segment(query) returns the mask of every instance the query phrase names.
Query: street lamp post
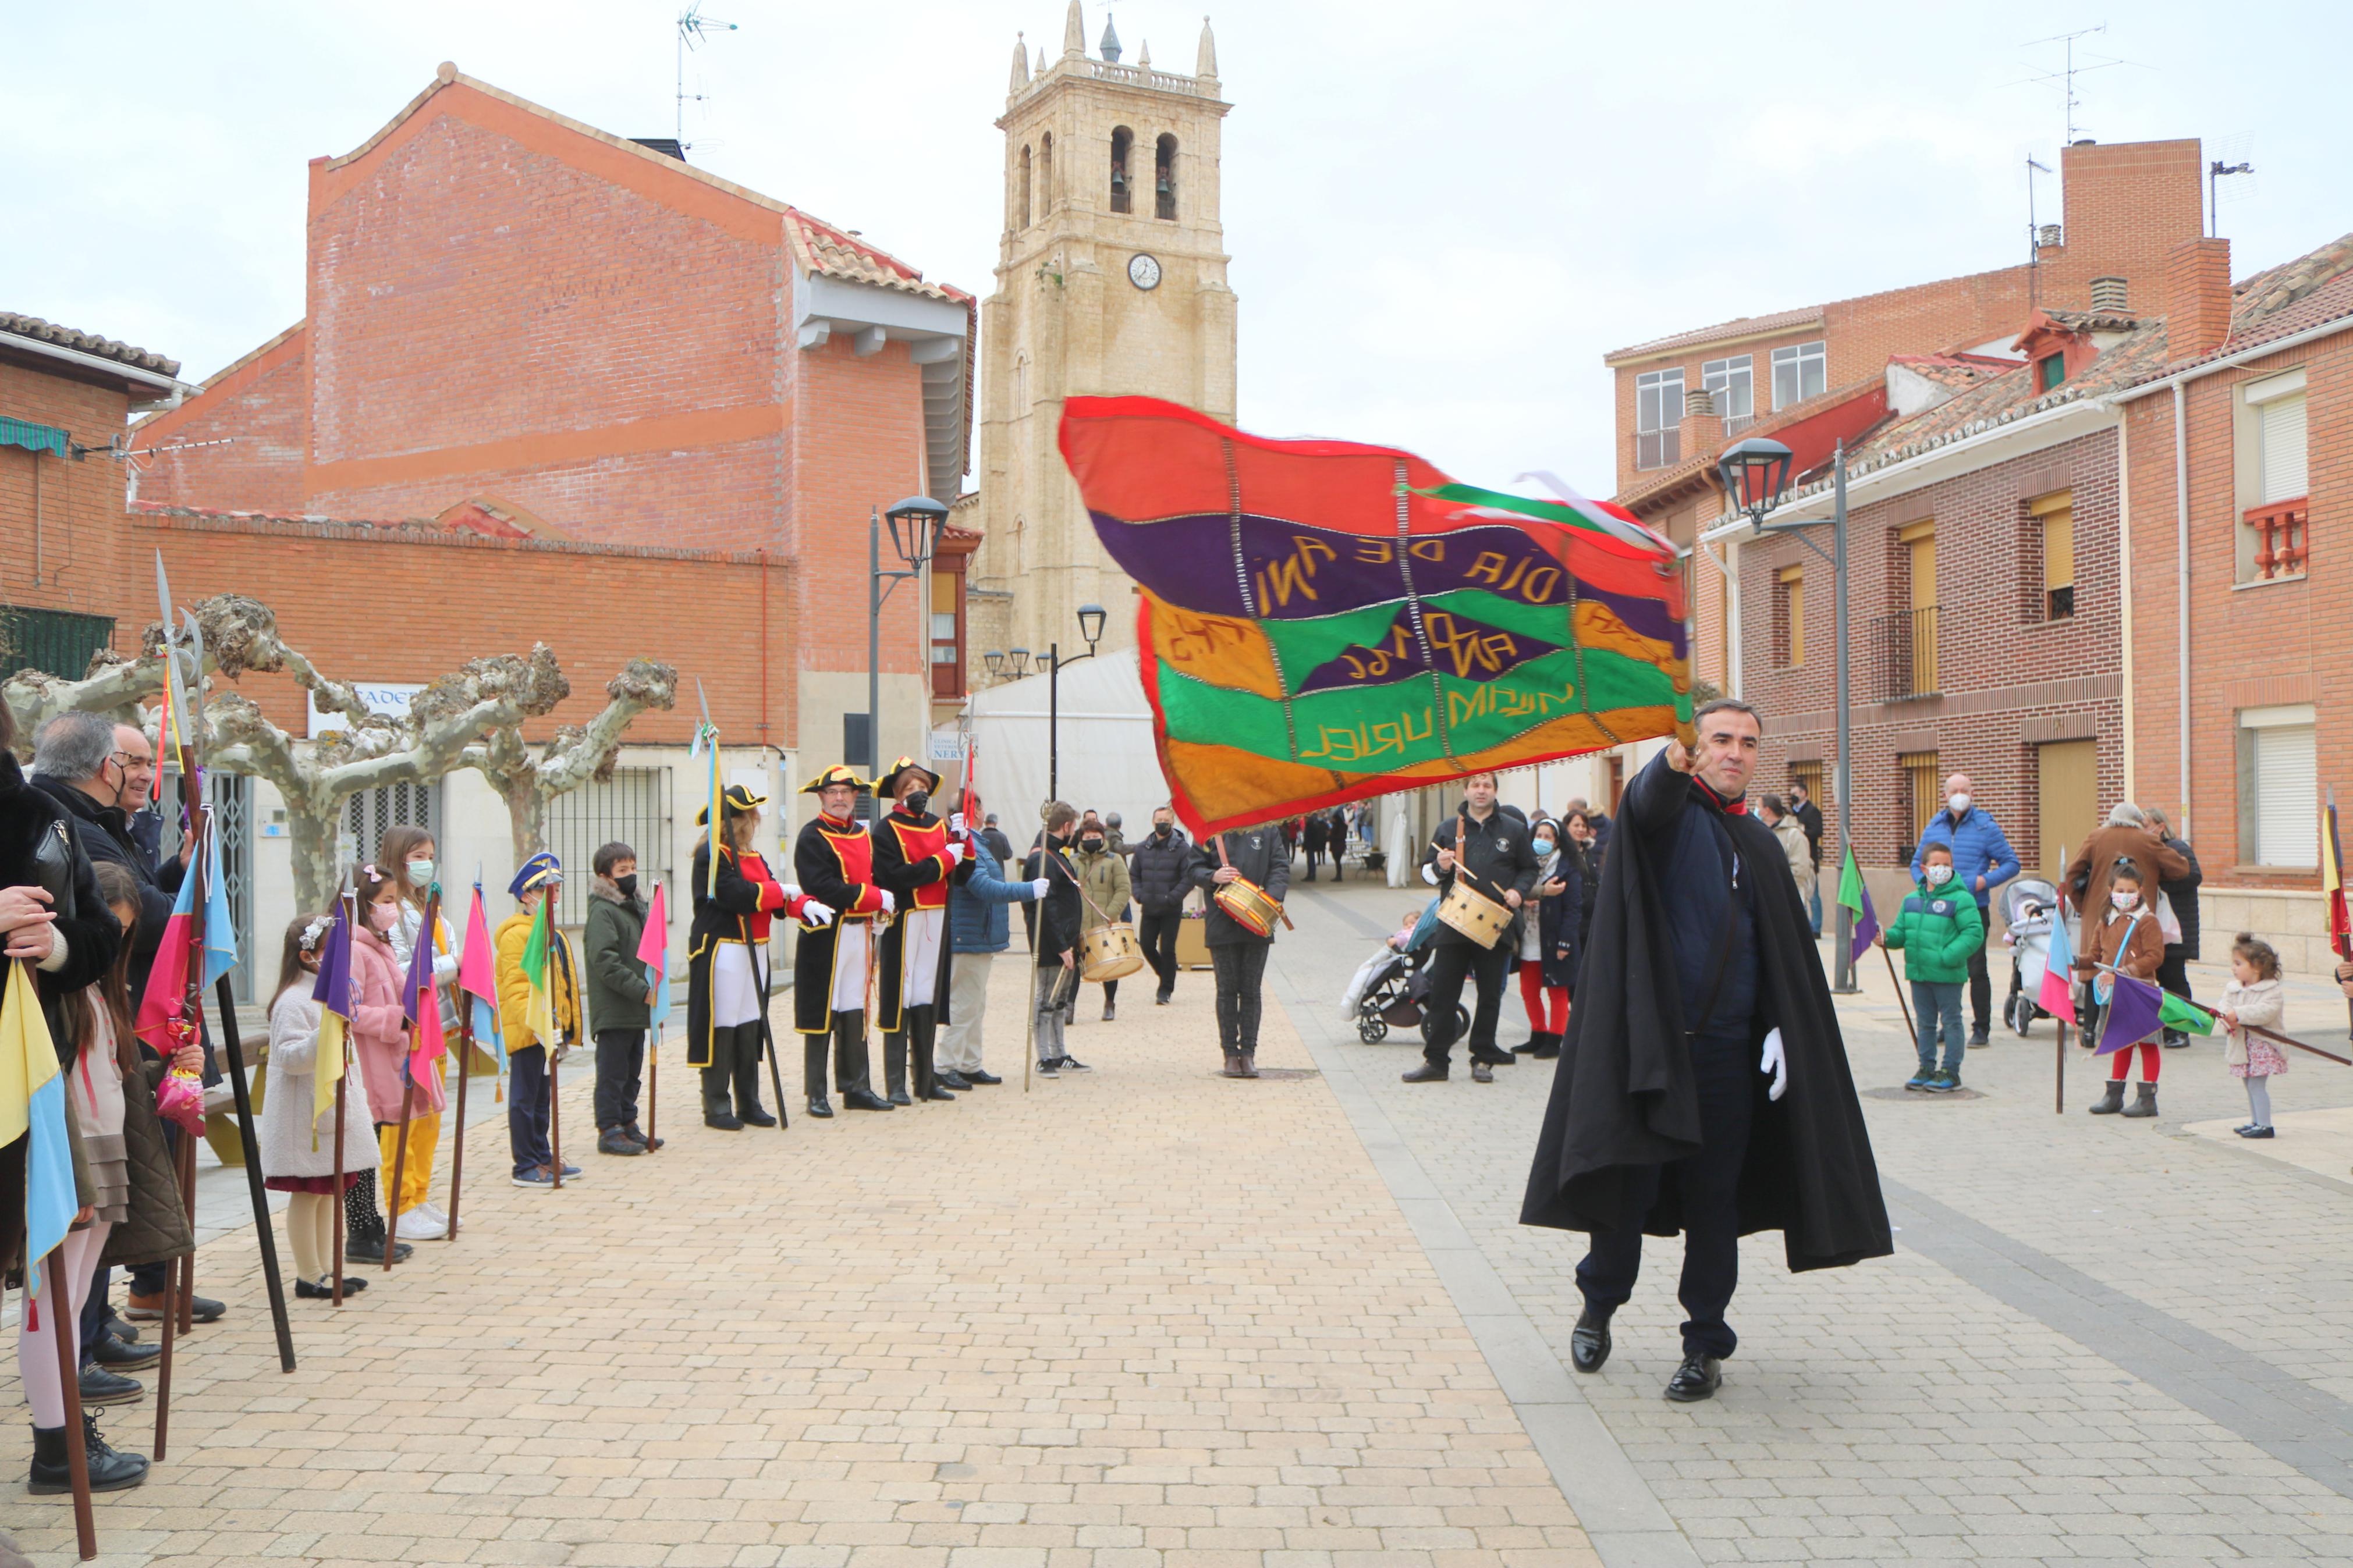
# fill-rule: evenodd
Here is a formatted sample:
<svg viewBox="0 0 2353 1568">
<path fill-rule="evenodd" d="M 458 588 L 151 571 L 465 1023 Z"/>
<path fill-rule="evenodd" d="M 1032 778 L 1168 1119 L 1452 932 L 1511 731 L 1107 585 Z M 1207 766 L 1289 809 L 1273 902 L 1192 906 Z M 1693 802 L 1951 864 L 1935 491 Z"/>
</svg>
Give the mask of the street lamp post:
<svg viewBox="0 0 2353 1568">
<path fill-rule="evenodd" d="M 1107 611 L 1099 605 L 1089 603 L 1079 607 L 1077 614 L 1082 637 L 1088 645 L 1088 652 L 1065 661 L 1059 657 L 1059 643 L 1050 644 L 1047 657 L 1050 679 L 1050 766 L 1049 802 L 1059 799 L 1059 674 L 1065 663 L 1078 662 L 1093 657 L 1107 617 Z"/>
<path fill-rule="evenodd" d="M 1791 454 L 1786 445 L 1754 437 L 1727 449 L 1719 460 L 1719 473 L 1726 490 L 1758 535 L 1789 531 L 1831 565 L 1833 579 L 1835 653 L 1836 763 L 1835 779 L 1841 876 L 1845 857 L 1852 853 L 1851 702 L 1847 563 L 1847 468 L 1842 439 L 1834 449 L 1833 476 L 1832 550 L 1828 555 L 1802 531 L 1818 524 L 1813 521 L 1768 525 L 1762 521 L 1779 502 L 1788 485 Z M 1860 990 L 1854 981 L 1852 937 L 1852 910 L 1836 902 L 1832 991 L 1848 995 Z"/>
<path fill-rule="evenodd" d="M 870 568 L 869 704 L 864 766 L 871 772 L 880 767 L 880 618 L 882 606 L 899 580 L 918 578 L 934 553 L 948 509 L 927 496 L 908 496 L 881 517 L 870 510 Z M 905 563 L 905 570 L 883 571 L 881 566 L 880 545 L 883 517 L 887 517 L 895 554 Z"/>
</svg>

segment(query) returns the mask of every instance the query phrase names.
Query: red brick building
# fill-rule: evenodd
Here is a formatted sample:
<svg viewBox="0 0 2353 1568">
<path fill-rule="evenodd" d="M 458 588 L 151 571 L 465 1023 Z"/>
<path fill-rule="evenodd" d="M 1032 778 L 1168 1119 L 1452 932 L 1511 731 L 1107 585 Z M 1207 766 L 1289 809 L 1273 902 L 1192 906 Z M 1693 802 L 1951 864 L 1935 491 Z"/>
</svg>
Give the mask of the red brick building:
<svg viewBox="0 0 2353 1568">
<path fill-rule="evenodd" d="M 866 523 L 872 510 L 917 491 L 954 500 L 967 466 L 974 300 L 837 227 L 655 150 L 521 100 L 444 65 L 426 90 L 354 152 L 310 164 L 306 318 L 213 378 L 199 395 L 137 427 L 142 501 L 290 516 L 496 520 L 522 535 L 609 545 L 765 553 L 773 563 L 765 668 L 749 643 L 705 683 L 768 687 L 760 742 L 833 756 L 842 746 L 844 714 L 867 709 Z M 883 755 L 915 748 L 930 727 L 934 659 L 933 601 L 962 604 L 954 584 L 893 595 L 882 629 Z M 545 614 L 628 608 L 627 595 L 560 595 Z"/>
</svg>

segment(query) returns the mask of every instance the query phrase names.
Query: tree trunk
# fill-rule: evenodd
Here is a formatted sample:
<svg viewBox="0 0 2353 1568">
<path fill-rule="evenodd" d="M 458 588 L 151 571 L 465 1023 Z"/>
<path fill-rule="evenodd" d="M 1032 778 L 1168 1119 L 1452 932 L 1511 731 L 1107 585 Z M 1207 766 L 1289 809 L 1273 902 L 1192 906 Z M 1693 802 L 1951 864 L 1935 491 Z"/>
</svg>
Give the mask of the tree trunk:
<svg viewBox="0 0 2353 1568">
<path fill-rule="evenodd" d="M 511 837 L 517 866 L 545 847 L 546 798 L 539 787 L 534 770 L 525 770 L 496 781 L 510 815 Z"/>
<path fill-rule="evenodd" d="M 337 847 L 340 830 L 340 800 L 324 805 L 307 795 L 284 792 L 291 844 L 291 860 L 299 911 L 306 916 L 329 910 L 341 886 Z"/>
</svg>

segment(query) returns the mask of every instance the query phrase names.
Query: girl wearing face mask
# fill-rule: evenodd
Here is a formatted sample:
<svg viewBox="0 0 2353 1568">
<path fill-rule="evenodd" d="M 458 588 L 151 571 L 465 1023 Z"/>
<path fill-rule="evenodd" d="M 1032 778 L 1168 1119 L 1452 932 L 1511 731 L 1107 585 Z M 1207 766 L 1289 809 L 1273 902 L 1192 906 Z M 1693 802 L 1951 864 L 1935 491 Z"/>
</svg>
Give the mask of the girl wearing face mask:
<svg viewBox="0 0 2353 1568">
<path fill-rule="evenodd" d="M 406 1077 L 407 1036 L 400 987 L 406 972 L 395 954 L 391 933 L 399 930 L 402 902 L 395 876 L 374 862 L 353 868 L 347 875 L 356 895 L 358 916 L 351 943 L 353 1013 L 349 1034 L 387 1167 L 398 1135 Z M 346 1197 L 350 1236 L 346 1255 L 362 1262 L 382 1263 L 385 1246 L 396 1247 L 396 1260 L 411 1249 L 386 1234 L 386 1221 L 377 1207 L 375 1174 L 369 1172 Z M 412 1117 L 439 1111 L 444 1104 L 438 1075 L 427 1073 L 406 1101 Z"/>
<path fill-rule="evenodd" d="M 422 930 L 438 871 L 435 840 L 422 828 L 405 825 L 387 829 L 378 846 L 376 864 L 391 875 L 396 889 L 397 921 L 385 934 L 405 982 Z M 401 1158 L 402 1189 L 397 1197 L 399 1239 L 443 1239 L 450 1228 L 448 1215 L 429 1200 L 442 1118 L 438 1110 L 426 1110 L 420 1107 L 411 1117 L 406 1154 Z M 433 974 L 444 1039 L 455 1047 L 459 1035 L 453 988 L 459 970 L 459 953 L 445 911 L 435 918 Z M 434 1079 L 438 1103 L 446 1100 L 446 1073 L 448 1058 L 438 1057 L 427 1070 Z M 395 1168 L 396 1123 L 384 1136 L 381 1152 L 385 1173 Z"/>
<path fill-rule="evenodd" d="M 1584 900 L 1584 864 L 1574 845 L 1563 842 L 1561 823 L 1545 818 L 1532 830 L 1532 845 L 1539 865 L 1535 913 L 1522 918 L 1517 967 L 1531 1032 L 1530 1040 L 1514 1050 L 1543 1060 L 1557 1058 L 1566 1026 Z"/>
<path fill-rule="evenodd" d="M 2129 858 L 2117 860 L 2110 876 L 2109 909 L 2084 911 L 2084 952 L 2076 963 L 2077 972 L 2092 982 L 2094 996 L 2103 1008 L 2100 1046 L 2112 1047 L 2112 1076 L 2102 1099 L 2088 1109 L 2094 1114 L 2121 1113 L 2127 1117 L 2155 1117 L 2158 1113 L 2157 1089 L 2161 1056 L 2155 1029 L 2145 1039 L 2120 1043 L 2108 1040 L 2105 1009 L 2115 986 L 2109 970 L 2153 984 L 2163 957 L 2163 938 L 2157 917 L 2147 906 L 2142 872 Z M 2122 1104 L 2125 1084 L 2136 1047 L 2141 1056 L 2141 1077 L 2137 1102 L 2128 1109 Z"/>
</svg>

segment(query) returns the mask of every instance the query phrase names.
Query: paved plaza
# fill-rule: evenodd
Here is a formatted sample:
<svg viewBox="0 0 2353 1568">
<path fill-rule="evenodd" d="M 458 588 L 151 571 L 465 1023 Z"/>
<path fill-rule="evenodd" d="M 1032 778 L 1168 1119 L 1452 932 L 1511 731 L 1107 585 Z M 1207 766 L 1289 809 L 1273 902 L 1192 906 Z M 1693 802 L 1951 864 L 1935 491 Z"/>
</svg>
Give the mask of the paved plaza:
<svg viewBox="0 0 2353 1568">
<path fill-rule="evenodd" d="M 1488 1085 L 1400 1085 L 1418 1040 L 1359 1044 L 1337 995 L 1411 896 L 1357 882 L 1298 889 L 1272 964 L 1261 1082 L 1219 1079 L 1207 973 L 1187 973 L 1169 1008 L 1132 981 L 1110 1026 L 1087 991 L 1071 1048 L 1098 1070 L 1020 1088 L 1020 956 L 997 965 L 988 1062 L 1009 1081 L 944 1104 L 724 1135 L 690 1122 L 691 1081 L 674 1046 L 663 1079 L 664 1152 L 631 1161 L 576 1154 L 588 1178 L 558 1194 L 508 1186 L 501 1106 L 470 1132 L 465 1237 L 430 1246 L 343 1309 L 294 1302 L 300 1372 L 277 1372 L 248 1229 L 236 1228 L 228 1171 L 207 1173 L 201 1288 L 233 1306 L 180 1360 L 169 1458 L 145 1488 L 99 1500 L 104 1563 L 798 1564 L 813 1568 L 1569 1568 L 1804 1560 L 2168 1563 L 2353 1559 L 2352 1070 L 2301 1057 L 2277 1088 L 2282 1139 L 2262 1151 L 2226 1136 L 2244 1108 L 2213 1041 L 2168 1054 L 2158 1121 L 2085 1117 L 2105 1063 L 2067 1062 L 2066 1112 L 2054 1115 L 2052 1026 L 1969 1054 L 1968 1097 L 1903 1096 L 1911 1058 L 1883 973 L 1843 1010 L 1899 1243 L 1894 1258 L 1793 1279 L 1772 1237 L 1747 1242 L 1723 1394 L 1694 1407 L 1658 1397 L 1677 1356 L 1672 1246 L 1659 1243 L 1599 1377 L 1565 1369 L 1578 1238 L 1514 1223 L 1550 1066 L 1523 1059 Z M 0 1518 L 43 1564 L 72 1561 L 69 1510 L 7 1486 Z M 2290 1014 L 2307 1039 L 2341 1043 L 2345 1012 L 2308 986 Z M 106 1431 L 131 1448 L 152 1436 L 153 1402 L 108 1412 Z M 565 1124 L 586 1148 L 586 1065 L 565 1086 Z M 24 1426 L 0 1463 L 22 1473 Z M 1514 994 L 1504 1039 L 1525 1035 Z"/>
</svg>

